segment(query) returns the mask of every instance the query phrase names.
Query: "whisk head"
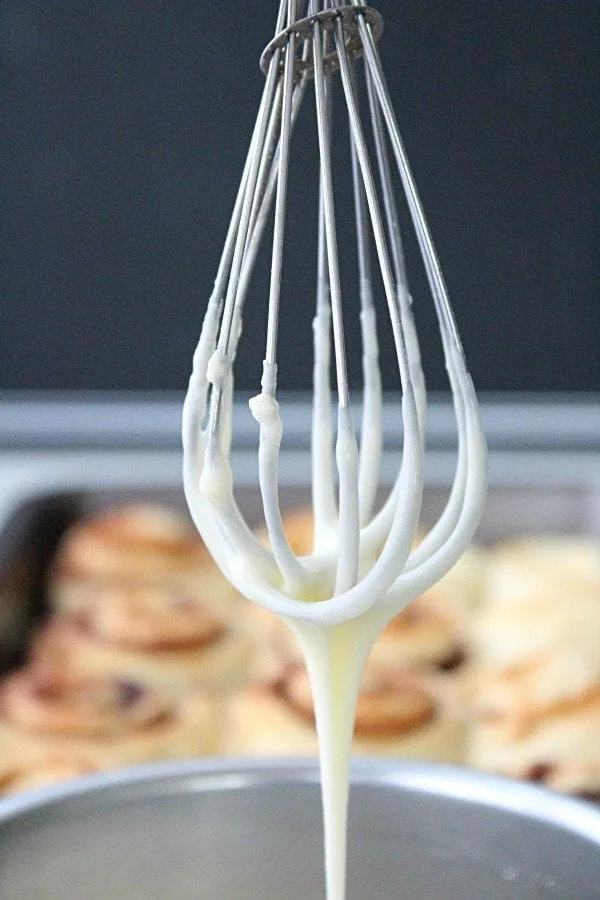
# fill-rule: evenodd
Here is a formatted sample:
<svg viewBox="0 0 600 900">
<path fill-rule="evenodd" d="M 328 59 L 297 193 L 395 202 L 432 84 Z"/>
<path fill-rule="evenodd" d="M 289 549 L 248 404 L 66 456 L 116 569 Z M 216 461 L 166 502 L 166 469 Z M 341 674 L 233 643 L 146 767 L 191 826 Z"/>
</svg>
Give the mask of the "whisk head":
<svg viewBox="0 0 600 900">
<path fill-rule="evenodd" d="M 184 410 L 184 483 L 191 514 L 221 569 L 243 594 L 285 616 L 331 625 L 356 617 L 377 605 L 391 616 L 439 578 L 457 561 L 472 537 L 482 512 L 486 483 L 485 443 L 477 404 L 443 278 L 391 104 L 376 43 L 383 29 L 380 15 L 359 0 L 345 6 L 323 0 L 281 0 L 275 35 L 261 57 L 265 86 L 225 245 L 196 353 Z M 315 545 L 313 554 L 298 559 L 284 536 L 279 502 L 278 461 L 282 430 L 277 394 L 278 329 L 292 132 L 301 102 L 312 93 L 315 106 L 319 157 L 318 242 L 316 265 L 316 310 L 314 320 L 312 487 Z M 421 506 L 426 425 L 426 392 L 406 273 L 395 194 L 398 174 L 423 261 L 435 309 L 456 414 L 458 445 L 456 475 L 444 511 L 423 542 L 414 547 Z M 272 210 L 273 224 L 269 296 L 261 390 L 249 403 L 259 427 L 259 480 L 271 550 L 263 547 L 249 528 L 236 505 L 229 456 L 232 439 L 233 370 L 252 273 Z M 340 79 L 349 125 L 357 254 L 356 292 L 360 297 L 360 324 L 363 346 L 362 423 L 358 442 L 350 406 L 331 138 L 331 100 L 333 79 Z M 378 360 L 378 317 L 373 289 L 373 274 L 384 285 L 386 325 L 393 337 L 402 397 L 403 446 L 397 476 L 383 504 L 376 507 L 382 451 L 382 391 Z M 332 426 L 331 368 L 335 374 L 337 429 Z"/>
</svg>

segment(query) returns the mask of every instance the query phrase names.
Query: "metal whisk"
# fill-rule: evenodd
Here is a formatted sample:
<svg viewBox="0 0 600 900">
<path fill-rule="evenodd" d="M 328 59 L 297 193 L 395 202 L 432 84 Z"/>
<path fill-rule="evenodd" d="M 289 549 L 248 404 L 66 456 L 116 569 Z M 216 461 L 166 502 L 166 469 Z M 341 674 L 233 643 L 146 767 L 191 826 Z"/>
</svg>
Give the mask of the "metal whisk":
<svg viewBox="0 0 600 900">
<path fill-rule="evenodd" d="M 275 35 L 261 56 L 261 67 L 267 78 L 223 253 L 201 333 L 184 410 L 184 484 L 191 515 L 222 571 L 244 595 L 292 621 L 333 626 L 371 612 L 374 633 L 457 562 L 472 537 L 482 511 L 486 487 L 486 451 L 476 398 L 442 275 L 404 149 L 388 92 L 377 47 L 382 28 L 381 15 L 358 0 L 344 6 L 325 0 L 281 0 Z M 314 85 L 319 155 L 318 255 L 314 348 L 312 480 L 315 550 L 311 556 L 296 558 L 284 535 L 278 499 L 277 469 L 282 427 L 277 400 L 277 341 L 291 136 L 298 110 L 311 79 Z M 426 394 L 405 269 L 392 176 L 392 160 L 396 164 L 421 252 L 436 312 L 456 415 L 458 450 L 455 477 L 445 510 L 424 541 L 412 549 L 421 507 L 426 423 Z M 251 274 L 274 201 L 274 218 L 266 345 L 260 393 L 249 402 L 260 428 L 259 479 L 271 550 L 262 547 L 236 506 L 228 457 L 232 438 L 233 370 Z M 350 407 L 330 137 L 332 80 L 339 70 L 350 128 L 364 376 L 361 440 L 357 441 Z M 386 296 L 402 390 L 403 449 L 398 475 L 384 503 L 375 510 L 382 447 L 381 400 L 376 314 L 370 270 L 377 264 Z M 332 426 L 330 372 L 332 335 L 338 407 L 336 436 Z M 361 107 L 360 96 L 367 96 L 368 116 Z M 375 166 L 369 158 L 369 143 L 375 150 Z"/>
</svg>

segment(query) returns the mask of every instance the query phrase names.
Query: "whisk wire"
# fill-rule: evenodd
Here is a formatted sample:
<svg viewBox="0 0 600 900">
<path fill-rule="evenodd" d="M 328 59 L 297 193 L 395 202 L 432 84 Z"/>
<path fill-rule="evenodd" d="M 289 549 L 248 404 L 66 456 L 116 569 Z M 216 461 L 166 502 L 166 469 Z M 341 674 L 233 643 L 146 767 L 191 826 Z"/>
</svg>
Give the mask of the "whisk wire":
<svg viewBox="0 0 600 900">
<path fill-rule="evenodd" d="M 281 286 L 286 205 L 292 120 L 292 95 L 294 83 L 295 43 L 295 35 L 291 31 L 285 51 L 283 82 L 283 97 L 279 146 L 279 155 L 272 256 L 265 360 L 272 365 L 276 365 L 277 335 Z M 294 20 L 296 3 L 289 1 L 289 24 Z"/>
<path fill-rule="evenodd" d="M 402 548 L 407 547 L 407 533 L 414 534 L 420 510 L 423 480 L 422 463 L 422 452 L 416 407 L 404 336 L 403 323 L 380 210 L 375 183 L 369 160 L 367 147 L 352 81 L 341 21 L 335 22 L 341 76 L 352 133 L 366 196 L 392 327 L 403 393 L 402 410 L 405 437 L 400 475 L 401 483 L 399 490 L 403 504 L 398 504 L 386 543 L 389 548 L 380 559 L 387 560 L 389 554 L 398 557 Z M 399 527 L 402 516 L 404 524 L 404 530 Z"/>
<path fill-rule="evenodd" d="M 318 139 L 322 180 L 324 218 L 336 367 L 338 398 L 338 426 L 336 446 L 336 457 L 339 485 L 339 534 L 345 538 L 338 541 L 338 556 L 335 592 L 340 593 L 350 589 L 356 582 L 358 574 L 359 544 L 359 513 L 356 481 L 358 468 L 358 450 L 350 408 L 346 359 L 341 289 L 333 193 L 330 136 L 326 117 L 325 80 L 323 62 L 322 23 L 316 19 L 313 24 L 313 50 L 314 78 Z"/>
<path fill-rule="evenodd" d="M 400 133 L 387 88 L 379 54 L 369 25 L 362 16 L 358 16 L 358 25 L 369 70 L 386 124 L 413 222 L 440 322 L 444 322 L 456 347 L 462 351 L 462 345 L 448 299 L 448 293 L 432 239 Z M 359 6 L 365 5 L 355 0 L 353 5 Z"/>
<path fill-rule="evenodd" d="M 408 291 L 408 281 L 406 271 L 398 213 L 394 197 L 391 172 L 386 147 L 380 108 L 375 96 L 370 73 L 367 69 L 365 75 L 369 107 L 372 122 L 375 151 L 380 175 L 383 202 L 388 228 L 388 237 L 396 281 L 398 288 Z"/>
<path fill-rule="evenodd" d="M 333 445 L 332 414 L 332 403 L 330 379 L 331 345 L 331 313 L 323 189 L 323 174 L 320 170 L 319 177 L 316 314 L 313 320 L 313 388 L 314 400 L 312 414 L 311 463 L 312 474 L 311 493 L 314 522 L 314 533 L 313 546 L 325 546 L 331 539 L 337 518 L 337 506 L 335 496 L 332 459 Z M 327 75 L 325 81 L 325 121 L 327 129 L 331 132 L 332 106 L 331 76 Z M 311 9 L 316 6 L 316 0 L 312 1 Z"/>
<path fill-rule="evenodd" d="M 370 234 L 366 197 L 358 160 L 355 143 L 350 132 L 350 143 L 356 228 L 360 302 L 360 317 L 362 344 L 363 394 L 363 405 L 360 438 L 359 471 L 358 481 L 360 522 L 362 528 L 369 520 L 373 510 L 379 481 L 382 446 L 381 418 L 382 414 L 382 391 L 379 361 L 376 314 L 374 304 L 369 242 Z M 352 74 L 354 84 L 356 80 L 353 66 Z"/>
</svg>

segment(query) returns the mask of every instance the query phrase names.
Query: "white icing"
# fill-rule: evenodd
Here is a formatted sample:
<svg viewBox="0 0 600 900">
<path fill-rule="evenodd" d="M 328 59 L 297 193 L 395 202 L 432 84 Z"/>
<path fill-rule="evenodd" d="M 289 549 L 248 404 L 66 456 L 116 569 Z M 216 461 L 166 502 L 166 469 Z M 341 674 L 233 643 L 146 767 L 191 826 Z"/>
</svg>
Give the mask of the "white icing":
<svg viewBox="0 0 600 900">
<path fill-rule="evenodd" d="M 208 360 L 206 375 L 207 380 L 214 385 L 221 385 L 223 382 L 228 372 L 230 363 L 228 355 L 220 349 L 216 349 Z"/>
</svg>

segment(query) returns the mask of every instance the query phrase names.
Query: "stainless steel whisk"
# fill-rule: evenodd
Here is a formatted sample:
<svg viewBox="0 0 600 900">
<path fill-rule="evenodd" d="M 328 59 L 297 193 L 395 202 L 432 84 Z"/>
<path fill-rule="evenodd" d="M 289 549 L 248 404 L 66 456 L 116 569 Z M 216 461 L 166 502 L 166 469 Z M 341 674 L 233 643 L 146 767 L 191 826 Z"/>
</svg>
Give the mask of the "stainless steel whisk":
<svg viewBox="0 0 600 900">
<path fill-rule="evenodd" d="M 486 487 L 486 450 L 478 406 L 442 275 L 390 101 L 377 46 L 383 27 L 379 13 L 357 0 L 346 6 L 324 0 L 281 0 L 274 38 L 263 52 L 260 63 L 267 80 L 198 348 L 184 409 L 184 483 L 191 514 L 221 569 L 243 594 L 291 620 L 333 626 L 371 611 L 375 631 L 454 565 L 472 537 L 482 511 Z M 312 490 L 316 545 L 312 556 L 296 558 L 284 536 L 278 498 L 277 462 L 283 428 L 276 399 L 278 332 L 291 137 L 298 109 L 311 81 L 314 85 L 320 167 L 319 174 L 317 293 L 314 335 Z M 455 479 L 444 511 L 423 542 L 413 548 L 422 500 L 426 415 L 426 393 L 407 282 L 392 174 L 392 160 L 396 165 L 422 256 L 436 312 L 457 421 L 458 449 Z M 273 204 L 274 217 L 266 344 L 260 394 L 251 401 L 252 411 L 260 426 L 259 479 L 271 550 L 260 545 L 236 506 L 228 457 L 232 438 L 233 367 L 242 326 L 242 314 L 256 257 Z M 359 448 L 350 407 L 332 167 L 330 82 L 338 68 L 350 126 L 364 376 L 361 439 Z M 397 478 L 381 508 L 375 510 L 382 450 L 381 387 L 371 266 L 377 264 L 385 292 L 402 389 L 403 452 Z M 334 453 L 330 377 L 331 335 L 333 342 L 338 411 Z M 360 107 L 359 79 L 366 83 L 368 118 Z M 367 127 L 375 150 L 375 168 L 369 158 Z"/>
</svg>

